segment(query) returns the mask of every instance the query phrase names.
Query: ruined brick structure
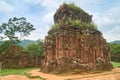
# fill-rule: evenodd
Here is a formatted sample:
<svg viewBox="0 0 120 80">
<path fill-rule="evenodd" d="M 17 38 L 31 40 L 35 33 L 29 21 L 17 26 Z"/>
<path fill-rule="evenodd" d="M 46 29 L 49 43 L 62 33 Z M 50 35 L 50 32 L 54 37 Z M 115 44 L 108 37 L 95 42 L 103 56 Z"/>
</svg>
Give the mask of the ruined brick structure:
<svg viewBox="0 0 120 80">
<path fill-rule="evenodd" d="M 51 29 L 45 39 L 45 62 L 41 70 L 44 72 L 49 72 L 53 71 L 58 72 L 63 72 L 67 70 L 69 70 L 80 69 L 81 71 L 96 70 L 107 69 L 111 69 L 112 67 L 110 61 L 110 51 L 105 39 L 102 37 L 102 33 L 101 32 L 97 30 L 95 26 L 91 29 L 89 26 L 83 25 L 82 28 L 78 28 L 77 26 L 72 26 L 68 24 L 66 24 L 66 20 L 69 18 L 70 18 L 74 21 L 75 20 L 79 20 L 84 24 L 91 24 L 92 22 L 92 16 L 88 14 L 81 9 L 71 4 L 64 4 L 60 6 L 60 7 L 57 11 L 54 16 L 54 21 L 56 25 L 58 22 L 62 22 L 61 23 L 57 29 Z"/>
<path fill-rule="evenodd" d="M 30 57 L 28 53 L 28 52 L 21 50 L 20 47 L 19 47 L 15 45 L 11 45 L 9 48 L 2 53 L 1 54 L 3 55 L 0 55 L 1 56 L 0 60 L 0 64 L 2 61 L 2 68 L 20 68 L 35 67 L 40 67 L 41 65 L 41 57 L 39 56 L 37 56 L 37 60 L 35 56 L 34 57 Z M 39 63 L 36 63 L 37 62 Z"/>
<path fill-rule="evenodd" d="M 88 14 L 78 7 L 75 7 L 74 9 L 74 5 L 70 5 L 72 6 L 65 4 L 63 4 L 55 14 L 54 17 L 54 22 L 57 23 L 57 22 L 62 20 L 65 19 L 69 18 L 70 17 L 74 20 L 78 19 L 82 21 L 83 22 L 91 22 L 92 20 L 92 15 L 88 15 Z"/>
<path fill-rule="evenodd" d="M 11 45 L 9 48 L 2 53 L 2 61 L 1 59 L 2 63 L 3 61 L 2 68 L 19 68 L 28 67 L 28 63 L 30 62 L 30 58 L 29 60 L 28 55 L 27 53 L 22 51 L 23 50 L 19 49 L 21 48 L 15 45 Z"/>
</svg>

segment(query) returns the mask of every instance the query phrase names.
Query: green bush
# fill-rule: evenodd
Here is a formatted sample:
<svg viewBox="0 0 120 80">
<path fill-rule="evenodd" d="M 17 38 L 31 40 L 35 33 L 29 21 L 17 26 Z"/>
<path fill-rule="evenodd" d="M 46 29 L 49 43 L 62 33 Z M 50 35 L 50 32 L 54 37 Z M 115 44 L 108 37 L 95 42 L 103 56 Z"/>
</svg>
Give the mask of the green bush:
<svg viewBox="0 0 120 80">
<path fill-rule="evenodd" d="M 111 56 L 111 61 L 118 62 L 120 62 L 120 44 L 117 44 L 109 43 L 110 50 Z"/>
<path fill-rule="evenodd" d="M 76 19 L 78 20 L 74 20 L 70 17 L 66 19 L 65 24 L 70 26 L 73 27 L 77 27 L 78 29 L 85 28 L 90 28 L 88 29 L 92 30 L 96 29 L 96 26 L 92 23 L 81 22 L 81 20 Z M 58 30 L 61 24 L 62 24 L 61 20 L 60 22 L 58 22 L 55 24 L 51 26 L 51 30 L 55 30 L 54 31 Z"/>
<path fill-rule="evenodd" d="M 57 22 L 57 23 L 51 26 L 51 30 L 58 30 L 61 24 L 61 22 Z"/>
<path fill-rule="evenodd" d="M 79 20 L 71 20 L 73 19 L 69 17 L 66 21 L 66 24 L 72 26 L 76 26 L 83 27 L 82 22 Z"/>
<path fill-rule="evenodd" d="M 96 29 L 96 26 L 92 23 L 81 22 L 81 20 L 76 19 L 78 20 L 72 20 L 72 18 L 70 16 L 66 21 L 66 25 L 69 25 L 75 27 L 81 28 L 85 27 L 93 30 Z"/>
</svg>

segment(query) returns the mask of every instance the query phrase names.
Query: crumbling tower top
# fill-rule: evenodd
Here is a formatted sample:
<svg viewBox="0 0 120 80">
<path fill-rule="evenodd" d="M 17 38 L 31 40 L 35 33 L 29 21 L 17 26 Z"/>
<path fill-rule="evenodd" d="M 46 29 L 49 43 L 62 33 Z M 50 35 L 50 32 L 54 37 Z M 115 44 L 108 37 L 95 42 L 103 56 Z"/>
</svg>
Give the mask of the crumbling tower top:
<svg viewBox="0 0 120 80">
<path fill-rule="evenodd" d="M 73 4 L 65 4 L 64 2 L 64 4 L 60 6 L 60 7 L 57 11 L 54 16 L 54 22 L 56 23 L 63 20 L 67 20 L 68 18 L 72 18 L 72 20 L 81 20 L 81 22 L 85 22 L 88 23 L 92 22 L 92 15 L 90 15 L 84 11 L 80 8 L 76 6 Z"/>
</svg>

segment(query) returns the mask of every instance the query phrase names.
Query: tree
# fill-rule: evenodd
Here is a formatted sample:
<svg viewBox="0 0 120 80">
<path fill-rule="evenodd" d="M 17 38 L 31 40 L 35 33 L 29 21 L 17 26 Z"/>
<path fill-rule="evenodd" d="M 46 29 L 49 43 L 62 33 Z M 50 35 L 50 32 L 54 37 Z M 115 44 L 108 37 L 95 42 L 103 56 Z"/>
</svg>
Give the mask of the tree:
<svg viewBox="0 0 120 80">
<path fill-rule="evenodd" d="M 2 57 L 4 51 L 5 53 L 5 49 L 6 51 L 10 46 L 12 43 L 9 41 L 3 41 L 5 42 L 1 42 L 0 45 L 0 60 L 4 59 Z"/>
<path fill-rule="evenodd" d="M 43 56 L 44 54 L 44 41 L 42 40 L 37 40 L 38 45 L 37 43 L 39 53 L 37 54 Z"/>
<path fill-rule="evenodd" d="M 120 62 L 120 44 L 114 44 L 116 43 L 112 44 L 114 43 L 109 43 L 110 50 L 111 54 L 111 60 L 113 61 Z"/>
<path fill-rule="evenodd" d="M 32 43 L 28 44 L 25 48 L 25 51 L 29 52 L 29 55 L 32 56 L 43 56 L 44 52 L 44 44 L 43 40 L 37 40 L 37 43 Z"/>
<path fill-rule="evenodd" d="M 13 42 L 17 42 L 21 41 L 24 37 L 30 35 L 30 32 L 36 29 L 32 27 L 34 26 L 30 23 L 25 21 L 27 20 L 23 17 L 19 18 L 13 17 L 15 18 L 10 18 L 7 23 L 3 23 L 0 27 L 0 34 L 2 34 L 4 35 L 0 37 L 2 39 L 7 38 L 11 41 Z"/>
<path fill-rule="evenodd" d="M 38 56 L 41 57 L 44 55 L 44 42 L 41 40 L 37 40 L 37 43 L 31 43 L 25 47 L 25 51 L 27 51 L 31 57 L 35 57 L 35 64 L 38 64 L 37 60 L 38 62 Z"/>
<path fill-rule="evenodd" d="M 37 56 L 39 52 L 38 49 L 39 51 L 37 44 L 33 43 L 28 44 L 25 48 L 25 52 L 26 50 L 29 54 L 29 56 L 34 57 L 32 56 Z"/>
<path fill-rule="evenodd" d="M 9 48 L 12 43 L 9 41 L 5 41 L 1 43 L 0 46 L 0 53 L 4 52 L 5 50 Z"/>
</svg>

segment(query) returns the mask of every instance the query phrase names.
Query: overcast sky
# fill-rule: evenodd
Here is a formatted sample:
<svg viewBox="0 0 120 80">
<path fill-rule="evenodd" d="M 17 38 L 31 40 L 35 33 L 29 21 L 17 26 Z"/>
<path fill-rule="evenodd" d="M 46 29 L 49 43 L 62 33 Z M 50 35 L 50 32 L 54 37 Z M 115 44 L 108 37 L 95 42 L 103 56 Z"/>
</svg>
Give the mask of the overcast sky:
<svg viewBox="0 0 120 80">
<path fill-rule="evenodd" d="M 93 15 L 93 21 L 97 26 L 98 29 L 102 32 L 104 37 L 107 41 L 120 40 L 120 0 L 0 0 L 0 26 L 3 23 L 7 22 L 9 18 L 16 17 L 25 17 L 27 20 L 29 22 L 35 26 L 36 30 L 32 32 L 28 39 L 35 40 L 40 39 L 44 39 L 45 35 L 47 35 L 48 30 L 49 30 L 51 25 L 54 24 L 53 21 L 53 16 L 56 11 L 62 3 L 66 2 L 67 3 L 73 3 L 80 7 L 85 11 L 92 15 Z"/>
</svg>

